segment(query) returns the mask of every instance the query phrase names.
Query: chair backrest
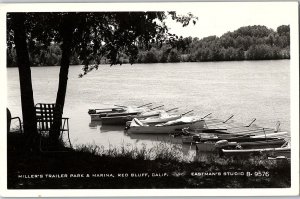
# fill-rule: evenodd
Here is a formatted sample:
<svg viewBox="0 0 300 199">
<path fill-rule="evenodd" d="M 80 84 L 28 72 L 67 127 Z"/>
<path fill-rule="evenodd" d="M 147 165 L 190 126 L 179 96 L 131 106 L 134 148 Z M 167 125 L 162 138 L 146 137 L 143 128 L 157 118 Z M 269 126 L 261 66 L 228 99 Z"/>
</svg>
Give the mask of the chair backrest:
<svg viewBox="0 0 300 199">
<path fill-rule="evenodd" d="M 46 132 L 50 131 L 50 129 L 54 119 L 54 111 L 55 105 L 54 103 L 50 104 L 38 103 L 35 107 L 36 111 L 36 115 L 38 124 L 39 131 L 42 132 Z"/>
</svg>

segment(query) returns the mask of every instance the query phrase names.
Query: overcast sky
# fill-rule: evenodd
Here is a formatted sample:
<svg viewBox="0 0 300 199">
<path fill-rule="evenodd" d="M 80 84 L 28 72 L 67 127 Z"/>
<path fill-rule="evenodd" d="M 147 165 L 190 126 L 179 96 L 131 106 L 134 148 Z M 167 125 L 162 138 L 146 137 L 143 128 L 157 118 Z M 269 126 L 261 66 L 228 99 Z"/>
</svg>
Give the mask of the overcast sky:
<svg viewBox="0 0 300 199">
<path fill-rule="evenodd" d="M 189 9 L 193 14 L 199 18 L 196 25 L 189 25 L 188 27 L 182 28 L 182 25 L 171 20 L 167 20 L 167 24 L 170 28 L 170 32 L 175 33 L 180 36 L 184 36 L 185 37 L 189 36 L 201 38 L 212 35 L 220 36 L 225 33 L 229 31 L 233 31 L 243 26 L 254 25 L 264 25 L 275 30 L 279 26 L 284 24 L 287 25 L 291 24 L 292 17 L 289 13 L 291 10 L 291 4 L 283 2 L 279 2 L 257 3 L 253 2 L 249 3 L 234 3 L 232 2 L 222 3 L 202 3 L 201 6 L 196 6 Z M 185 11 L 186 13 L 189 11 Z"/>
</svg>

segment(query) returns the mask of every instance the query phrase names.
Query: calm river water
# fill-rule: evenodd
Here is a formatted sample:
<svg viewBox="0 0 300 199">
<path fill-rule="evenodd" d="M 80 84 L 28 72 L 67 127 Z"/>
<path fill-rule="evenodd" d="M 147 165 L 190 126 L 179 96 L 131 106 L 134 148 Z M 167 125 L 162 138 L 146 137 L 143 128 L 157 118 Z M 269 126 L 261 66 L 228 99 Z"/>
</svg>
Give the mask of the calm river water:
<svg viewBox="0 0 300 199">
<path fill-rule="evenodd" d="M 193 109 L 195 114 L 203 116 L 212 112 L 214 117 L 225 119 L 234 113 L 234 120 L 243 123 L 249 123 L 253 118 L 257 118 L 255 124 L 274 128 L 277 121 L 281 121 L 281 129 L 289 132 L 290 118 L 290 67 L 290 60 L 277 60 L 275 61 L 247 61 L 225 62 L 149 64 L 141 64 L 114 66 L 100 66 L 98 70 L 91 72 L 83 78 L 78 78 L 82 66 L 74 66 L 70 67 L 67 93 L 64 112 L 64 116 L 70 117 L 70 134 L 73 145 L 88 144 L 102 145 L 107 148 L 110 144 L 116 146 L 123 144 L 139 145 L 144 144 L 150 146 L 162 140 L 175 142 L 179 141 L 167 136 L 154 136 L 128 135 L 123 132 L 123 128 L 115 127 L 103 127 L 99 124 L 91 122 L 87 112 L 89 108 L 111 107 L 115 104 L 128 105 L 140 105 L 151 102 L 158 106 L 164 104 L 166 108 L 179 107 L 180 113 Z M 32 74 L 35 103 L 55 103 L 58 81 L 59 67 L 33 67 Z M 7 68 L 8 104 L 13 116 L 21 116 L 21 108 L 18 73 L 17 68 Z"/>
</svg>

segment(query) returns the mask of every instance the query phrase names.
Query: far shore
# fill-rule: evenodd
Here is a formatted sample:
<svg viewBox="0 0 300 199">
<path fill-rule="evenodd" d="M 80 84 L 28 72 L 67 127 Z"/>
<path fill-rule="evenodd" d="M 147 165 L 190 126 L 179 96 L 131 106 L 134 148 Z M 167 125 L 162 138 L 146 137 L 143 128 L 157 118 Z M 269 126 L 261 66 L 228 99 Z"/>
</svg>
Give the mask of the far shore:
<svg viewBox="0 0 300 199">
<path fill-rule="evenodd" d="M 165 62 L 147 63 L 135 63 L 131 64 L 127 62 L 126 63 L 122 63 L 115 66 L 126 65 L 130 65 L 134 66 L 135 65 L 152 64 L 172 64 L 189 63 L 195 63 L 218 62 L 242 62 L 249 61 L 253 62 L 260 61 L 275 61 L 286 60 L 290 60 L 290 58 L 286 58 L 288 59 L 271 59 L 253 60 L 220 60 L 210 61 L 192 62 Z M 33 67 L 60 67 L 60 65 L 47 66 L 43 65 L 44 66 L 30 66 Z M 7 66 L 7 68 L 17 68 L 17 66 Z M 111 65 L 108 63 L 102 63 L 98 65 Z M 71 68 L 72 66 L 76 66 L 80 65 L 83 66 L 82 64 L 74 65 L 76 64 L 71 65 L 70 63 Z M 93 65 L 92 63 L 91 65 Z"/>
</svg>

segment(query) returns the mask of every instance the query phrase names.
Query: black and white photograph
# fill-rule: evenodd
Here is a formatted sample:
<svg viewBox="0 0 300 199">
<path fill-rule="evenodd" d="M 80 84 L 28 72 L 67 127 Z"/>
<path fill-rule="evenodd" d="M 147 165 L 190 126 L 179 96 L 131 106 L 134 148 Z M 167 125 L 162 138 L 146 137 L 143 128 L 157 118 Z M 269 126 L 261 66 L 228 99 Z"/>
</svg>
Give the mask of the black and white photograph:
<svg viewBox="0 0 300 199">
<path fill-rule="evenodd" d="M 299 60 L 298 1 L 279 2 L 241 2 L 105 3 L 83 4 L 2 4 L 1 21 L 2 59 L 1 63 L 2 98 L 1 141 L 1 174 L 2 180 L 1 189 L 4 196 L 153 196 L 248 195 L 299 195 Z"/>
</svg>

